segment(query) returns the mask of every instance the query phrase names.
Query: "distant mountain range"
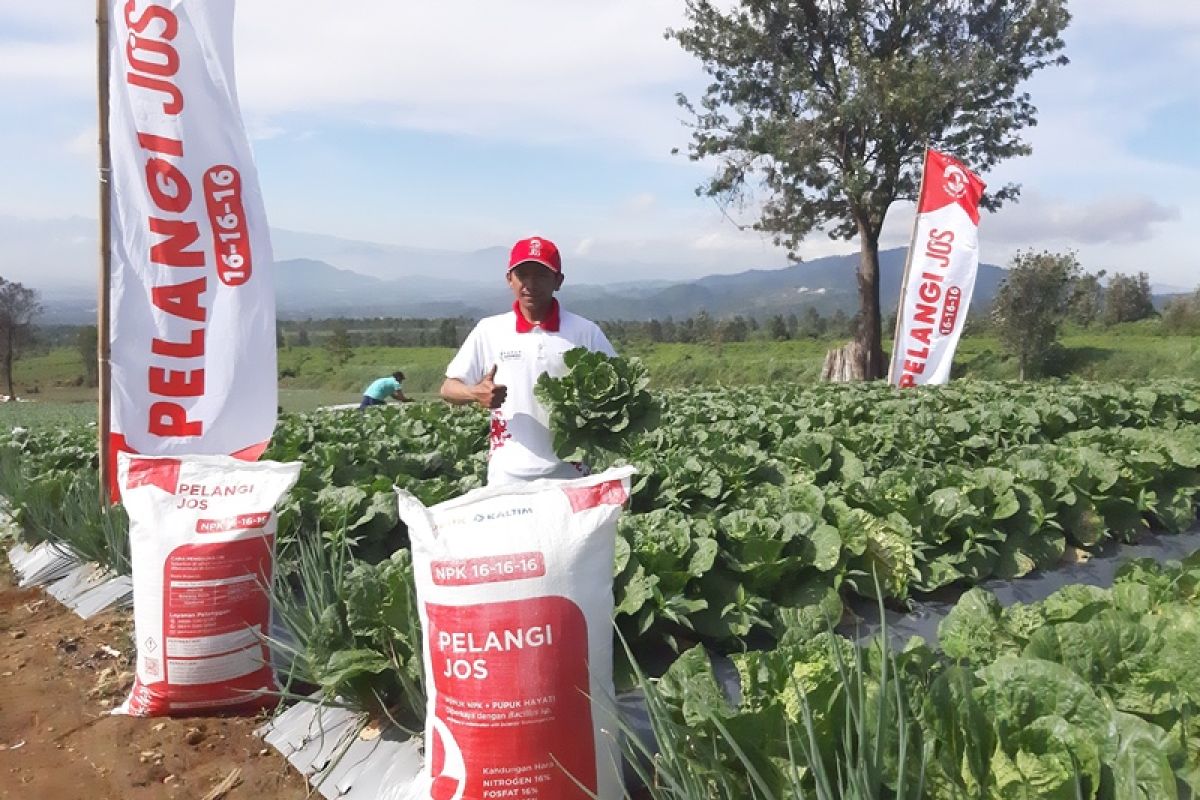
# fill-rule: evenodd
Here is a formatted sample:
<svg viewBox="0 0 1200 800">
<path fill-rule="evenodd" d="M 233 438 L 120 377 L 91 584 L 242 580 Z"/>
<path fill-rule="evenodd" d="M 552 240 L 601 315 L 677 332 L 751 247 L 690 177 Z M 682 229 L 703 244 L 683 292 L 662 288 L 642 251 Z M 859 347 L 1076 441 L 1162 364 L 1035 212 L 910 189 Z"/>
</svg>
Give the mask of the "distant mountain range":
<svg viewBox="0 0 1200 800">
<path fill-rule="evenodd" d="M 704 311 L 717 318 L 739 315 L 762 319 L 777 314 L 800 313 L 811 306 L 827 317 L 839 310 L 852 315 L 858 307 L 857 279 L 858 253 L 823 258 L 778 269 L 757 269 L 690 280 L 663 280 L 651 272 L 624 272 L 624 280 L 606 285 L 582 282 L 570 271 L 560 293 L 565 306 L 592 319 L 645 320 L 670 316 L 680 320 Z M 299 258 L 277 261 L 277 308 L 280 318 L 369 317 L 479 317 L 506 309 L 513 301 L 503 278 L 503 252 L 484 251 L 460 255 L 462 270 L 442 270 L 455 278 L 414 275 L 389 280 L 334 266 L 322 260 Z M 85 323 L 95 318 L 94 291 L 82 286 L 43 289 L 44 323 Z M 906 250 L 899 248 L 880 252 L 881 302 L 886 314 L 897 306 Z M 971 308 L 987 306 L 1006 272 L 995 265 L 981 264 Z M 486 257 L 487 273 L 470 267 Z"/>
<path fill-rule="evenodd" d="M 705 311 L 716 318 L 740 315 L 762 318 L 777 314 L 799 313 L 812 306 L 827 316 L 839 309 L 852 314 L 858 307 L 856 274 L 858 254 L 824 258 L 779 269 L 749 271 L 674 282 L 653 279 L 653 273 L 644 275 L 645 281 L 634 280 L 608 286 L 576 283 L 570 272 L 560 294 L 566 307 L 591 318 L 641 320 L 667 317 L 684 318 Z M 512 299 L 502 278 L 502 254 L 496 253 L 489 282 L 416 277 L 386 280 L 331 266 L 321 260 L 293 259 L 277 263 L 277 297 L 279 314 L 284 317 L 367 316 L 477 317 L 507 308 Z M 901 248 L 881 252 L 881 302 L 886 309 L 897 305 L 906 251 Z M 981 264 L 973 306 L 989 303 L 1004 275 L 1002 268 Z"/>
<path fill-rule="evenodd" d="M 432 250 L 350 240 L 324 235 L 272 229 L 272 245 L 276 257 L 278 314 L 283 318 L 354 316 L 478 317 L 507 308 L 512 299 L 502 277 L 507 253 L 501 246 L 471 251 Z M 614 263 L 571 254 L 561 295 L 568 308 L 595 319 L 686 318 L 704 310 L 715 317 L 752 316 L 761 319 L 777 314 L 801 313 L 812 306 L 826 316 L 840 310 L 852 315 L 858 308 L 856 273 L 859 261 L 857 252 L 780 267 L 692 278 L 699 271 L 694 265 L 645 263 L 632 260 Z M 39 290 L 45 311 L 39 320 L 44 324 L 80 324 L 94 321 L 96 305 L 96 222 L 81 218 L 33 222 L 0 215 L 0 274 Z M 906 249 L 881 251 L 881 302 L 885 316 L 896 309 Z M 990 303 L 1006 272 L 998 266 L 982 264 L 971 307 L 977 309 Z M 1154 287 L 1156 294 L 1184 291 L 1175 287 Z"/>
</svg>

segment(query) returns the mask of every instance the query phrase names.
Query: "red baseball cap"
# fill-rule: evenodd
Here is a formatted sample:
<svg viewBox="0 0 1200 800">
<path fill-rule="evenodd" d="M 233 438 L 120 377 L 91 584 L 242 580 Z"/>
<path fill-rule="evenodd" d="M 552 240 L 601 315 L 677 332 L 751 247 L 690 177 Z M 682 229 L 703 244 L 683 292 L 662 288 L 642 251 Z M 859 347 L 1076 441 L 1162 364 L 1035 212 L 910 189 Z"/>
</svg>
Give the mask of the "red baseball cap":
<svg viewBox="0 0 1200 800">
<path fill-rule="evenodd" d="M 533 262 L 538 263 L 561 275 L 561 258 L 557 246 L 550 240 L 539 237 L 530 237 L 516 242 L 511 251 L 509 260 L 508 271 L 525 262 Z"/>
</svg>

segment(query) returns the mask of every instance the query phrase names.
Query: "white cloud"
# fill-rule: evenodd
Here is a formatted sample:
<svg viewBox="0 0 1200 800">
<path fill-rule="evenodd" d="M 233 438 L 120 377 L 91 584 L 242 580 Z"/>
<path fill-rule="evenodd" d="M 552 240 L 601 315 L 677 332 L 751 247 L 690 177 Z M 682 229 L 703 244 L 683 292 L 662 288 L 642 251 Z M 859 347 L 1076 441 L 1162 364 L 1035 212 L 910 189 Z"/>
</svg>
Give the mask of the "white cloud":
<svg viewBox="0 0 1200 800">
<path fill-rule="evenodd" d="M 643 213 L 653 208 L 657 203 L 657 199 L 654 193 L 648 192 L 641 192 L 629 198 L 624 205 L 624 210 L 633 213 Z"/>
<path fill-rule="evenodd" d="M 1136 3 L 1131 3 L 1126 0 L 1087 0 L 1086 4 L 1081 3 L 1071 7 L 1077 24 L 1115 24 L 1173 32 L 1182 29 L 1200 30 L 1200 5 L 1182 0 L 1140 0 Z"/>
<path fill-rule="evenodd" d="M 1181 220 L 1179 207 L 1165 205 L 1143 194 L 1115 195 L 1104 196 L 1086 204 L 1078 204 L 1053 200 L 1036 193 L 1029 193 L 1021 203 L 985 218 L 981 223 L 988 231 L 988 235 L 998 242 L 1026 246 L 1033 242 L 1061 242 L 1073 245 L 1124 244 L 1145 242 L 1153 238 L 1159 224 Z"/>
<path fill-rule="evenodd" d="M 248 137 L 253 141 L 267 141 L 288 135 L 288 130 L 284 127 L 266 122 L 260 119 L 245 119 L 244 123 Z M 293 134 L 291 138 L 296 139 L 302 138 L 302 134 Z"/>
<path fill-rule="evenodd" d="M 646 257 L 722 270 L 783 263 L 783 253 L 761 234 L 740 230 L 710 203 L 690 194 L 704 168 L 666 154 L 688 140 L 673 99 L 675 90 L 694 91 L 704 81 L 697 62 L 661 33 L 683 19 L 678 0 L 510 0 L 502 4 L 404 4 L 379 0 L 337 5 L 317 0 L 242 0 L 235 29 L 239 90 L 249 133 L 257 143 L 287 142 L 288 158 L 304 157 L 298 144 L 317 137 L 327 158 L 364 128 L 390 128 L 483 139 L 492 144 L 550 145 L 637 175 L 626 197 L 598 210 L 583 186 L 578 197 L 560 197 L 546 211 L 561 239 L 594 256 L 645 253 Z M 984 242 L 994 252 L 1013 246 L 1074 245 L 1108 258 L 1147 259 L 1157 279 L 1188 283 L 1199 209 L 1192 197 L 1200 172 L 1154 153 L 1133 153 L 1130 144 L 1166 107 L 1200 101 L 1200 4 L 1197 0 L 1077 0 L 1067 38 L 1071 66 L 1040 71 L 1028 87 L 1040 111 L 1040 125 L 1026 133 L 1036 153 L 1001 165 L 988 179 L 995 186 L 1012 179 L 1025 185 L 1024 200 L 985 222 Z M 95 71 L 94 5 L 80 0 L 54 0 L 48 3 L 3 3 L 0 29 L 33 33 L 0 41 L 0 102 L 17 111 L 35 104 L 72 119 L 36 147 L 43 158 L 94 155 Z M 367 239 L 364 219 L 389 237 L 423 237 L 481 246 L 507 242 L 542 214 L 463 205 L 445 218 L 408 226 L 385 210 L 324 207 L 320 188 L 314 188 L 306 227 Z M 90 210 L 95 200 L 91 173 L 75 182 L 75 197 L 59 202 L 43 184 L 27 206 Z M 852 250 L 855 243 L 830 240 L 818 232 L 797 249 L 804 260 Z M 912 216 L 899 205 L 889 216 L 884 243 L 906 243 Z M 649 158 L 673 164 L 677 178 L 650 184 L 635 172 Z M 0 129 L 0 152 L 32 154 L 29 132 Z M 754 221 L 755 203 L 728 212 L 740 224 Z M 1160 130 L 1186 141 L 1194 140 L 1195 131 Z"/>
<path fill-rule="evenodd" d="M 98 125 L 94 125 L 81 131 L 67 142 L 65 146 L 66 152 L 72 155 L 94 159 L 98 157 L 99 147 L 99 132 Z"/>
<path fill-rule="evenodd" d="M 241 4 L 237 32 L 240 93 L 244 106 L 262 114 L 318 113 L 439 133 L 495 137 L 525 142 L 614 141 L 662 156 L 681 139 L 672 102 L 673 92 L 697 77 L 697 66 L 675 43 L 663 40 L 662 31 L 679 20 L 678 4 L 661 0 L 596 4 L 571 0 L 514 0 L 501 4 L 475 4 L 467 15 L 460 4 L 407 4 L 370 0 L 334 9 L 323 1 L 296 0 L 281 17 L 279 1 Z"/>
<path fill-rule="evenodd" d="M 1079 247 L 1089 245 L 1136 244 L 1152 241 L 1163 225 L 1182 221 L 1183 213 L 1180 207 L 1161 203 L 1141 193 L 1106 195 L 1083 203 L 1045 195 L 1037 191 L 1026 191 L 1019 202 L 1010 204 L 995 213 L 982 212 L 980 224 L 980 238 L 990 246 L 1006 250 L 1042 246 Z M 906 246 L 911 236 L 914 208 L 913 203 L 898 203 L 890 211 L 881 239 L 881 247 Z"/>
<path fill-rule="evenodd" d="M 94 96 L 96 85 L 96 65 L 95 44 L 83 41 L 38 43 L 14 41 L 0 42 L 0 86 L 19 94 L 53 91 L 76 97 Z"/>
<path fill-rule="evenodd" d="M 717 251 L 727 249 L 730 243 L 730 236 L 722 232 L 709 232 L 695 239 L 691 245 L 692 249 L 700 251 Z"/>
<path fill-rule="evenodd" d="M 693 59 L 661 34 L 682 19 L 679 4 L 666 0 L 591 3 L 580 0 L 510 0 L 502 4 L 400 4 L 387 0 L 365 0 L 349 5 L 332 5 L 321 0 L 254 0 L 238 4 L 235 39 L 240 100 L 247 115 L 261 115 L 266 129 L 287 115 L 389 125 L 404 129 L 533 143 L 604 142 L 662 158 L 684 139 L 673 103 L 674 92 L 694 82 L 700 74 Z M 79 98 L 94 94 L 96 53 L 92 8 L 77 1 L 50 9 L 17 8 L 0 10 L 0 22 L 36 32 L 32 40 L 0 42 L 0 87 L 10 91 L 59 92 Z"/>
<path fill-rule="evenodd" d="M 1087 271 L 1148 272 L 1156 281 L 1184 286 L 1195 285 L 1199 277 L 1194 254 L 1194 220 L 1200 219 L 1200 205 L 1167 205 L 1141 193 L 1113 194 L 1079 202 L 1027 190 L 1019 203 L 1010 205 L 995 214 L 983 213 L 980 228 L 980 260 L 1006 266 L 1020 249 L 1075 250 Z M 883 248 L 908 246 L 915 206 L 906 202 L 893 207 L 880 240 Z"/>
</svg>

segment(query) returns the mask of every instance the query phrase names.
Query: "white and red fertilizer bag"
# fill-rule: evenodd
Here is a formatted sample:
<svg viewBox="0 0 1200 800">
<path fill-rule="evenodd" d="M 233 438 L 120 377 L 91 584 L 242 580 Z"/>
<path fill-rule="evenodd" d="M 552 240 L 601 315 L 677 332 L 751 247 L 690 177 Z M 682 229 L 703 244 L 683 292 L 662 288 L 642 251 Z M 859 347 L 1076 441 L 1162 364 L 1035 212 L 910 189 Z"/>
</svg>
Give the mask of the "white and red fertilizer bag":
<svg viewBox="0 0 1200 800">
<path fill-rule="evenodd" d="M 147 716 L 258 709 L 273 699 L 266 695 L 277 688 L 262 635 L 270 629 L 270 603 L 265 588 L 270 585 L 274 559 L 275 505 L 297 480 L 300 463 L 246 462 L 226 456 L 152 457 L 120 453 L 117 475 L 129 520 L 137 659 L 134 685 L 127 701 L 112 713 Z"/>
<path fill-rule="evenodd" d="M 428 698 L 425 745 L 425 770 L 405 797 L 438 800 L 482 800 L 486 798 L 531 798 L 535 800 L 614 800 L 623 796 L 612 678 L 612 574 L 617 520 L 629 495 L 630 468 L 617 468 L 587 478 L 491 486 L 429 508 L 399 489 L 399 514 L 409 528 L 421 622 Z"/>
</svg>

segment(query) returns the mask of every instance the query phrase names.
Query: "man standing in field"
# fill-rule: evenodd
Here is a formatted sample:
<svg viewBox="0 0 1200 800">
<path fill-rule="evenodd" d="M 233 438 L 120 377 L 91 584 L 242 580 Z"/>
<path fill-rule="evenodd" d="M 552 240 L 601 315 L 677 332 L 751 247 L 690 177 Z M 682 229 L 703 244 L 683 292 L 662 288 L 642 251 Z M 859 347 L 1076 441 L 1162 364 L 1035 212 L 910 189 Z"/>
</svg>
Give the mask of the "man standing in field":
<svg viewBox="0 0 1200 800">
<path fill-rule="evenodd" d="M 364 390 L 362 399 L 359 406 L 360 410 L 373 406 L 386 404 L 387 398 L 394 398 L 400 402 L 410 402 L 410 398 L 406 397 L 402 390 L 402 384 L 405 378 L 404 372 L 396 371 L 390 376 L 380 378 L 374 381 Z"/>
<path fill-rule="evenodd" d="M 488 485 L 548 478 L 574 478 L 587 473 L 584 464 L 562 462 L 555 454 L 548 425 L 549 413 L 534 396 L 534 385 L 543 372 L 558 378 L 567 372 L 562 355 L 577 346 L 615 356 L 612 345 L 595 323 L 562 309 L 554 294 L 564 282 L 559 249 L 548 239 L 534 237 L 518 241 L 511 250 L 506 278 L 515 300 L 511 311 L 480 320 L 448 366 L 440 395 L 450 403 L 461 405 L 476 403 L 491 410 Z"/>
</svg>

